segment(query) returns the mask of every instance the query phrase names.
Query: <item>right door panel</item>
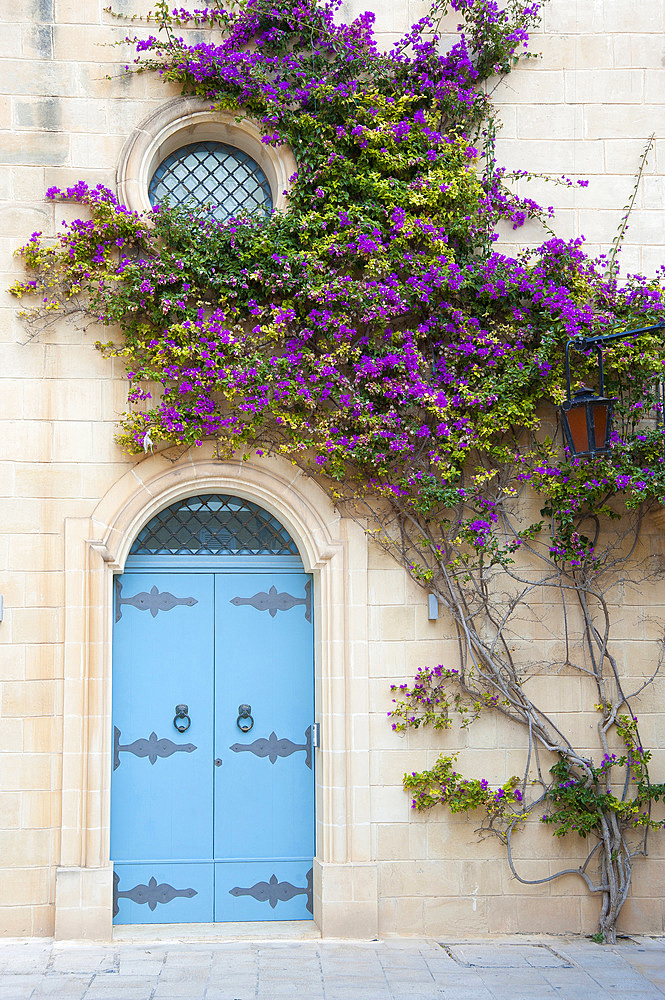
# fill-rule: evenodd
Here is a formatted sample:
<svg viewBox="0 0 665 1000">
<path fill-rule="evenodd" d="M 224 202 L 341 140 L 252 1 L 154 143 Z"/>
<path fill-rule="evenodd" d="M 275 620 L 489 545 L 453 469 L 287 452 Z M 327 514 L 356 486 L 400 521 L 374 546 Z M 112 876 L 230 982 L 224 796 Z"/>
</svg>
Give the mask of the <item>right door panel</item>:
<svg viewBox="0 0 665 1000">
<path fill-rule="evenodd" d="M 302 572 L 262 572 L 215 576 L 215 755 L 223 764 L 215 768 L 214 837 L 216 920 L 311 919 L 311 871 L 314 852 L 314 784 L 311 736 L 314 715 L 312 605 L 311 578 Z M 252 717 L 238 719 L 241 711 Z"/>
</svg>

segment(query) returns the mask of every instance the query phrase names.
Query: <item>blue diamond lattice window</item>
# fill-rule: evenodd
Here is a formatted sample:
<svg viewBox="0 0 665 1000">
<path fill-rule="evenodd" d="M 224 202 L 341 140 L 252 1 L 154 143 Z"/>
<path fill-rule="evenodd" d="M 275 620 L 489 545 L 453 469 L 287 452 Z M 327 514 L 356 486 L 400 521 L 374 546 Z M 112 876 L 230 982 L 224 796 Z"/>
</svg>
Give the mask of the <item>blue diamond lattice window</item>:
<svg viewBox="0 0 665 1000">
<path fill-rule="evenodd" d="M 186 555 L 209 554 L 249 554 L 298 555 L 298 549 L 285 527 L 270 513 L 251 501 L 224 494 L 203 494 L 175 502 L 155 515 L 139 533 L 130 550 L 131 555 L 180 554 Z"/>
<path fill-rule="evenodd" d="M 192 204 L 206 208 L 214 218 L 222 221 L 239 214 L 271 213 L 273 208 L 272 194 L 266 175 L 256 161 L 242 150 L 217 141 L 200 141 L 183 146 L 165 158 L 155 171 L 149 185 L 149 198 L 153 207 L 167 200 L 171 206 Z"/>
</svg>

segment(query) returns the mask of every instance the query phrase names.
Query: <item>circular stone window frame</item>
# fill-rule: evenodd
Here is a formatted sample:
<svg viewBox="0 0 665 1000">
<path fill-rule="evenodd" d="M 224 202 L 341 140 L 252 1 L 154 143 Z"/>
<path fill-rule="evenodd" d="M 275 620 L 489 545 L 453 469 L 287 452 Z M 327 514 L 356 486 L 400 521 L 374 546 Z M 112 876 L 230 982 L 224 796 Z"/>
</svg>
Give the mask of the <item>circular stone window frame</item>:
<svg viewBox="0 0 665 1000">
<path fill-rule="evenodd" d="M 253 158 L 265 173 L 272 193 L 273 211 L 285 211 L 288 201 L 287 194 L 290 178 L 297 170 L 297 164 L 290 148 L 285 145 L 276 147 L 262 143 L 262 132 L 256 123 L 233 112 L 212 110 L 207 102 L 191 97 L 179 97 L 160 107 L 131 133 L 121 152 L 116 179 L 119 202 L 140 214 L 151 213 L 153 209 L 148 193 L 150 181 L 157 167 L 173 152 L 191 143 L 210 141 L 221 142 L 241 150 Z"/>
</svg>

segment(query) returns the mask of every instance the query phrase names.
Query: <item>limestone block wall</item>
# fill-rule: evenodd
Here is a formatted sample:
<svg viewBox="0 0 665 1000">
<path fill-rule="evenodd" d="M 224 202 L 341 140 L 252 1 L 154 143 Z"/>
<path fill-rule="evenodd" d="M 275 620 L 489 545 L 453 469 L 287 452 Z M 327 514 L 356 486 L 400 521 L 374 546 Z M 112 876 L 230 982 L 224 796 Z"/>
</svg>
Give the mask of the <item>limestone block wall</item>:
<svg viewBox="0 0 665 1000">
<path fill-rule="evenodd" d="M 131 49 L 119 44 L 129 29 L 103 11 L 108 0 L 4 0 L 0 5 L 0 589 L 6 612 L 0 627 L 0 934 L 53 934 L 56 867 L 95 864 L 75 838 L 82 822 L 99 823 L 87 842 L 98 860 L 104 853 L 105 806 L 97 792 L 83 798 L 78 785 L 109 764 L 77 751 L 76 715 L 64 735 L 63 714 L 77 703 L 64 684 L 84 675 L 89 649 L 107 649 L 109 624 L 86 631 L 84 609 L 102 599 L 78 555 L 89 537 L 78 527 L 126 489 L 127 476 L 144 485 L 158 458 L 128 459 L 113 442 L 117 419 L 125 406 L 124 374 L 93 349 L 96 332 L 62 320 L 31 340 L 6 289 L 22 270 L 13 253 L 36 229 L 52 235 L 75 210 L 43 200 L 46 189 L 82 180 L 114 186 L 121 150 L 130 132 L 177 92 L 149 76 L 125 73 Z M 320 899 L 343 916 L 352 897 L 365 921 L 355 926 L 385 933 L 481 932 L 500 930 L 587 930 L 595 905 L 571 879 L 544 889 L 521 887 L 511 880 L 498 844 L 472 842 L 472 820 L 415 816 L 401 787 L 401 774 L 432 761 L 440 750 L 459 744 L 463 768 L 501 780 L 516 769 L 521 744 L 513 732 L 495 722 L 480 723 L 470 732 L 433 739 L 427 732 L 396 738 L 387 721 L 390 681 L 407 679 L 418 666 L 455 656 L 446 622 L 428 623 L 424 594 L 372 548 L 356 558 L 348 581 L 346 629 L 323 637 L 328 644 L 347 642 L 345 675 L 334 678 L 346 708 L 335 725 L 335 752 L 349 751 L 351 764 L 328 769 L 326 855 L 340 867 Z M 644 0 L 637 8 L 619 0 L 550 0 L 534 47 L 544 54 L 498 83 L 494 94 L 503 122 L 498 157 L 512 167 L 590 179 L 589 187 L 560 188 L 536 180 L 528 192 L 558 206 L 555 227 L 564 237 L 586 234 L 590 249 L 608 250 L 630 191 L 642 147 L 652 130 L 658 136 L 638 197 L 622 256 L 627 269 L 653 270 L 663 262 L 665 161 L 664 10 L 661 0 Z M 653 653 L 652 639 L 665 602 L 664 591 L 625 595 L 625 662 L 637 672 Z M 625 910 L 624 929 L 663 932 L 663 904 L 656 894 L 664 861 L 655 842 L 648 866 L 636 867 L 633 895 Z M 426 9 L 422 0 L 348 0 L 341 15 L 347 20 L 368 6 L 375 10 L 381 43 L 387 47 Z M 570 848 L 536 828 L 521 860 L 528 874 L 536 857 L 552 867 Z M 663 745 L 659 713 L 665 693 L 661 681 L 644 701 L 646 736 L 651 746 Z M 559 678 L 551 691 L 564 711 L 576 713 L 577 681 Z M 104 744 L 92 714 L 80 723 L 79 742 Z M 128 15 L 145 13 L 142 0 L 115 0 L 115 9 Z M 507 242 L 539 241 L 543 234 L 536 228 L 504 236 Z M 525 632 L 525 641 L 550 642 L 536 621 Z M 104 705 L 103 679 L 88 686 L 95 705 Z M 583 731 L 592 721 L 580 714 L 574 721 Z M 653 525 L 653 545 L 660 545 L 660 529 Z M 177 469 L 196 463 L 187 455 Z"/>
<path fill-rule="evenodd" d="M 509 168 L 541 172 L 552 179 L 564 174 L 575 180 L 589 180 L 588 187 L 564 188 L 542 180 L 520 183 L 520 191 L 557 210 L 553 226 L 557 234 L 567 239 L 585 235 L 587 251 L 594 255 L 608 252 L 630 198 L 643 149 L 652 133 L 655 140 L 635 203 L 620 259 L 622 272 L 654 273 L 663 264 L 663 235 L 665 219 L 665 103 L 663 84 L 665 77 L 665 8 L 659 0 L 647 0 L 634 9 L 619 0 L 552 0 L 544 5 L 542 27 L 533 38 L 532 50 L 542 54 L 540 60 L 524 63 L 498 86 L 494 94 L 503 123 L 498 144 L 498 160 Z M 542 240 L 543 232 L 534 224 L 529 233 L 511 234 L 510 243 Z"/>
<path fill-rule="evenodd" d="M 396 569 L 390 556 L 370 547 L 368 576 L 371 597 L 369 658 L 371 717 L 372 838 L 378 864 L 379 924 L 383 934 L 399 933 L 404 926 L 419 934 L 455 934 L 537 932 L 592 933 L 601 901 L 589 895 L 578 876 L 569 875 L 544 885 L 523 886 L 512 877 L 503 846 L 495 838 L 479 839 L 473 814 L 453 816 L 442 808 L 426 814 L 415 812 L 402 787 L 402 774 L 433 766 L 439 754 L 457 753 L 460 774 L 500 783 L 525 771 L 526 733 L 498 715 L 485 715 L 465 730 L 455 721 L 451 729 L 438 734 L 423 728 L 403 734 L 393 734 L 386 716 L 393 704 L 389 686 L 413 678 L 419 666 L 458 666 L 457 644 L 445 615 L 435 622 L 427 621 L 426 594 Z M 542 589 L 515 624 L 514 650 L 517 661 L 531 672 L 525 689 L 536 705 L 547 707 L 557 725 L 583 750 L 599 761 L 595 686 L 572 668 L 547 669 L 546 661 L 565 662 L 562 610 L 549 591 Z M 648 585 L 620 587 L 614 596 L 613 633 L 618 641 L 626 692 L 637 690 L 656 665 L 665 614 L 665 587 L 656 581 Z M 540 880 L 563 868 L 577 867 L 586 859 L 586 843 L 573 835 L 560 840 L 536 817 L 513 839 L 513 856 L 518 873 L 525 879 Z M 662 933 L 665 913 L 659 879 L 665 870 L 665 844 L 661 833 L 649 838 L 649 860 L 636 859 L 631 895 L 622 912 L 620 928 L 627 933 Z M 662 722 L 665 679 L 659 677 L 634 703 L 645 745 L 655 750 L 650 774 L 653 781 L 665 781 L 665 745 Z M 642 552 L 663 553 L 662 522 L 657 516 L 646 527 Z M 567 622 L 572 642 L 579 638 L 573 615 Z M 543 773 L 556 761 L 543 754 Z M 654 816 L 665 817 L 665 809 L 657 805 Z M 572 646 L 578 663 L 580 649 Z"/>
<path fill-rule="evenodd" d="M 567 239 L 585 235 L 587 251 L 593 254 L 608 252 L 631 194 L 642 151 L 653 132 L 655 141 L 635 204 L 620 260 L 624 272 L 654 273 L 663 263 L 662 245 L 665 226 L 665 8 L 660 0 L 650 0 L 633 7 L 620 0 L 546 0 L 542 8 L 542 24 L 533 34 L 529 49 L 540 58 L 523 62 L 509 76 L 487 83 L 503 123 L 497 142 L 497 161 L 511 170 L 531 171 L 544 177 L 518 183 L 519 192 L 557 210 L 552 226 L 558 235 Z M 361 0 L 346 0 L 343 10 L 345 20 L 368 8 L 375 11 L 382 44 L 388 48 L 404 29 L 428 11 L 427 0 L 394 3 L 378 0 L 369 5 Z M 510 246 L 541 243 L 546 236 L 541 226 L 534 224 L 517 232 L 505 230 L 500 248 L 510 253 Z M 443 45 L 449 44 L 458 19 L 454 12 L 442 21 Z M 588 187 L 560 187 L 553 182 L 562 175 L 589 182 Z"/>
</svg>

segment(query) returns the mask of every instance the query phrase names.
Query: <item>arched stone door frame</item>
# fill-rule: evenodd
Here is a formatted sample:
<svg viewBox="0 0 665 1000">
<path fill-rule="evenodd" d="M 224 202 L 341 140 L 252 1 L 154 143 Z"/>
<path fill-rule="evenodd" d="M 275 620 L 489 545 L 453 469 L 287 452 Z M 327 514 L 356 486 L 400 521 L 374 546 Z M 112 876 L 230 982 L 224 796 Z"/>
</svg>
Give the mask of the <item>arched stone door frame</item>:
<svg viewBox="0 0 665 1000">
<path fill-rule="evenodd" d="M 224 492 L 251 499 L 275 515 L 296 540 L 306 572 L 314 575 L 315 671 L 316 718 L 321 724 L 321 748 L 318 752 L 316 785 L 317 853 L 314 865 L 314 919 L 324 936 L 376 937 L 378 925 L 377 878 L 370 845 L 369 730 L 369 688 L 367 650 L 367 544 L 362 528 L 335 512 L 320 487 L 282 459 L 214 460 L 211 449 L 198 449 L 173 463 L 159 455 L 149 457 L 125 474 L 105 495 L 90 518 L 67 518 L 65 525 L 65 562 L 66 568 L 64 666 L 61 846 L 56 878 L 55 938 L 109 939 L 112 935 L 112 872 L 110 846 L 112 585 L 114 576 L 122 571 L 133 539 L 155 513 L 181 498 L 205 492 Z"/>
</svg>

